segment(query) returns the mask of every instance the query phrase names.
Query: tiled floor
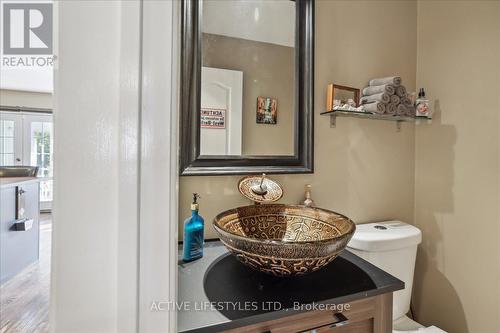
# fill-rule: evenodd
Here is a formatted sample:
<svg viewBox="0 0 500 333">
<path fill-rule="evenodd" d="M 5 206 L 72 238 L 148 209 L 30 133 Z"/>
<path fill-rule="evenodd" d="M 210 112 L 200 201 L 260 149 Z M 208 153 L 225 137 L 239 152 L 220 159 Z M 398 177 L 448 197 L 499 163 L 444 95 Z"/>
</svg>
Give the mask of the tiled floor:
<svg viewBox="0 0 500 333">
<path fill-rule="evenodd" d="M 0 287 L 0 333 L 48 333 L 49 290 L 50 286 L 50 267 L 51 245 L 51 237 L 52 223 L 50 214 L 41 214 L 40 227 L 40 257 L 39 262 L 33 264 Z"/>
</svg>

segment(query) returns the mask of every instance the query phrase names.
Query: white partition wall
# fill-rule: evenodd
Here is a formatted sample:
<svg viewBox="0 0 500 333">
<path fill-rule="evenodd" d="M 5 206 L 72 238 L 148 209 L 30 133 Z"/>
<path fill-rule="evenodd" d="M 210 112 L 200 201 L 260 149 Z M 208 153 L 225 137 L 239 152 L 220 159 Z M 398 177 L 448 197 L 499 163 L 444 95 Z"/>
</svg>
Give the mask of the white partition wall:
<svg viewBox="0 0 500 333">
<path fill-rule="evenodd" d="M 85 1 L 63 0 L 55 3 L 56 43 L 54 128 L 55 132 L 55 178 L 51 286 L 50 332 L 95 332 L 118 333 L 175 331 L 175 313 L 152 313 L 149 304 L 155 300 L 175 300 L 177 243 L 177 116 L 176 97 L 177 78 L 175 22 L 178 16 L 175 1 Z"/>
<path fill-rule="evenodd" d="M 139 333 L 176 332 L 176 313 L 172 311 L 155 312 L 151 310 L 152 301 L 175 301 L 177 290 L 177 244 L 178 150 L 178 99 L 178 66 L 180 1 L 143 1 L 142 94 L 141 173 L 140 240 L 140 270 Z"/>
<path fill-rule="evenodd" d="M 120 69 L 121 1 L 88 2 L 84 1 L 61 1 L 56 3 L 58 14 L 56 18 L 59 26 L 55 52 L 58 58 L 55 73 L 55 105 L 54 109 L 55 139 L 55 179 L 53 219 L 50 324 L 50 332 L 117 332 L 118 320 L 118 285 L 119 228 L 123 226 L 118 223 L 120 200 L 119 190 L 120 144 Z M 135 171 L 130 171 L 130 177 L 136 177 Z M 131 243 L 132 249 L 138 245 Z"/>
</svg>

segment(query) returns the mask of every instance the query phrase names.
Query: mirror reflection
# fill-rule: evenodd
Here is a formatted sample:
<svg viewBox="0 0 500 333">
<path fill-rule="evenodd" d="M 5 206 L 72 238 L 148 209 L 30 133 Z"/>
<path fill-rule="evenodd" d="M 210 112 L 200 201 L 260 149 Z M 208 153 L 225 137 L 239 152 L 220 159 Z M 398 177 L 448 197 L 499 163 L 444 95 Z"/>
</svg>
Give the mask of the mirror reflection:
<svg viewBox="0 0 500 333">
<path fill-rule="evenodd" d="M 202 54 L 200 132 L 200 155 L 294 155 L 295 83 L 295 2 L 278 0 L 204 0 L 203 4 L 202 17 Z"/>
</svg>

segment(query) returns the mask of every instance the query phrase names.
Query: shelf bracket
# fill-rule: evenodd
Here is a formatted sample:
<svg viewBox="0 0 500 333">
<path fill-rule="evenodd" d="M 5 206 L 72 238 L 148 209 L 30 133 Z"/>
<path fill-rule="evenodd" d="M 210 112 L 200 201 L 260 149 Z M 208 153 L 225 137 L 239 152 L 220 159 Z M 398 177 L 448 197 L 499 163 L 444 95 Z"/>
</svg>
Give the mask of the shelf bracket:
<svg viewBox="0 0 500 333">
<path fill-rule="evenodd" d="M 336 126 L 336 117 L 337 119 L 336 115 L 330 115 L 330 128 L 335 128 Z"/>
</svg>

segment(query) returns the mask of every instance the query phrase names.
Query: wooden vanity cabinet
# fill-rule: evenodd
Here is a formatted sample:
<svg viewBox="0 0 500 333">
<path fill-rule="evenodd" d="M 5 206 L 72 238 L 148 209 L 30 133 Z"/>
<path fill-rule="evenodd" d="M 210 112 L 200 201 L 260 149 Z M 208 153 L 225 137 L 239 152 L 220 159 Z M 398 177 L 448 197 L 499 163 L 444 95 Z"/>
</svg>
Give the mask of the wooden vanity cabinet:
<svg viewBox="0 0 500 333">
<path fill-rule="evenodd" d="M 355 301 L 345 303 L 350 305 L 349 309 L 338 314 L 331 311 L 310 311 L 273 320 L 225 331 L 225 333 L 334 333 L 392 333 L 392 293 L 384 294 Z"/>
</svg>

